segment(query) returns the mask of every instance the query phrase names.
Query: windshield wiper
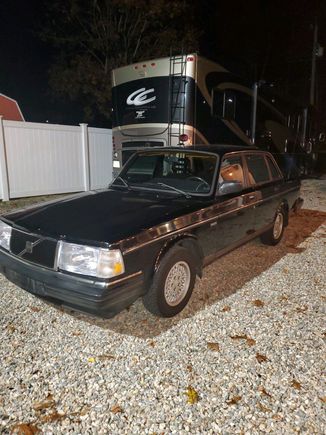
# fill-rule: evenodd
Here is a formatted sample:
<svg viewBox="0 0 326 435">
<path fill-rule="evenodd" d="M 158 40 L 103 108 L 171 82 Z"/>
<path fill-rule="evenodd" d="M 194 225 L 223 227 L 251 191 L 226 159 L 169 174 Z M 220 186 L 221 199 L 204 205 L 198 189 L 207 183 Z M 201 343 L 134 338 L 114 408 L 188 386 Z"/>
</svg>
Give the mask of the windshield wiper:
<svg viewBox="0 0 326 435">
<path fill-rule="evenodd" d="M 183 195 L 187 198 L 191 198 L 191 195 L 188 193 L 173 186 L 160 182 L 157 182 L 159 183 L 155 183 L 157 184 L 164 187 L 170 188 L 170 189 L 175 191 Z"/>
</svg>

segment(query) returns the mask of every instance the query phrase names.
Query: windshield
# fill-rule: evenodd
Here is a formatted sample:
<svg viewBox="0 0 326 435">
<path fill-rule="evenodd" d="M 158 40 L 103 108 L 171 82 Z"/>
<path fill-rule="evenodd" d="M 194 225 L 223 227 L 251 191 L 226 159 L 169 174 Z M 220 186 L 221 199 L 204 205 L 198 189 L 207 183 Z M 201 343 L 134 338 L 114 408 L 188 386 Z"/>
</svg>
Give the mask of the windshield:
<svg viewBox="0 0 326 435">
<path fill-rule="evenodd" d="M 196 195 L 207 195 L 211 193 L 215 178 L 218 156 L 207 153 L 180 151 L 154 151 L 136 154 L 132 160 L 127 164 L 120 174 L 120 179 L 115 180 L 113 185 L 123 185 L 122 178 L 129 187 L 136 187 L 154 190 L 165 190 L 175 194 Z"/>
</svg>

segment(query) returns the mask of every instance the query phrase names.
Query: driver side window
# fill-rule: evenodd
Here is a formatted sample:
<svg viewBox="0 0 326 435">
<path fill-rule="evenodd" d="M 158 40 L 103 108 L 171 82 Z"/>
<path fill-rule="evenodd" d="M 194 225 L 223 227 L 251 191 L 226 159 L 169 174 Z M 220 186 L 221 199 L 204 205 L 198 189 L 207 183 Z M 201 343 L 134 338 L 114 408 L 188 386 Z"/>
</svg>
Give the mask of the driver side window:
<svg viewBox="0 0 326 435">
<path fill-rule="evenodd" d="M 239 154 L 235 156 L 225 156 L 222 161 L 219 175 L 218 186 L 218 194 L 221 195 L 232 193 L 239 192 L 243 189 L 245 183 L 244 180 L 244 174 L 242 158 Z"/>
</svg>

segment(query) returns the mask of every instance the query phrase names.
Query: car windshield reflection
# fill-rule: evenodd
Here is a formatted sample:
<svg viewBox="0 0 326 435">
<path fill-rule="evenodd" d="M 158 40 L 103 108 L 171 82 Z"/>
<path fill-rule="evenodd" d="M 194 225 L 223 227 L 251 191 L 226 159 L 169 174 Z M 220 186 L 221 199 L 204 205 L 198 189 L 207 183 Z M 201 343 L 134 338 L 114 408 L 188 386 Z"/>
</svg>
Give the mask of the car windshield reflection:
<svg viewBox="0 0 326 435">
<path fill-rule="evenodd" d="M 154 151 L 152 152 L 137 153 L 131 161 L 127 164 L 113 184 L 126 187 L 134 187 L 155 190 L 163 190 L 187 196 L 192 195 L 209 195 L 212 190 L 215 178 L 218 156 L 206 153 L 179 151 Z"/>
</svg>

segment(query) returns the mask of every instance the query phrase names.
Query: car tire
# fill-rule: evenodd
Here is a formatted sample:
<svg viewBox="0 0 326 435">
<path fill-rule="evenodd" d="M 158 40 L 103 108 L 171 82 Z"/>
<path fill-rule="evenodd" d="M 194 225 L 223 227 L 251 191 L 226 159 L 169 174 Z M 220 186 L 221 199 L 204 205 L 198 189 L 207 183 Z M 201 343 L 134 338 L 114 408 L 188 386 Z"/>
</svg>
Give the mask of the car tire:
<svg viewBox="0 0 326 435">
<path fill-rule="evenodd" d="M 152 283 L 150 288 L 143 298 L 144 307 L 153 314 L 162 317 L 173 317 L 183 310 L 190 298 L 193 290 L 196 278 L 196 263 L 193 255 L 184 247 L 177 245 L 169 250 L 164 256 L 160 262 L 157 270 L 154 275 Z"/>
<path fill-rule="evenodd" d="M 277 211 L 274 220 L 272 228 L 270 229 L 266 232 L 262 234 L 260 238 L 261 238 L 262 243 L 269 245 L 277 245 L 280 241 L 282 238 L 284 232 L 286 216 L 285 214 L 284 207 L 280 207 Z"/>
</svg>

